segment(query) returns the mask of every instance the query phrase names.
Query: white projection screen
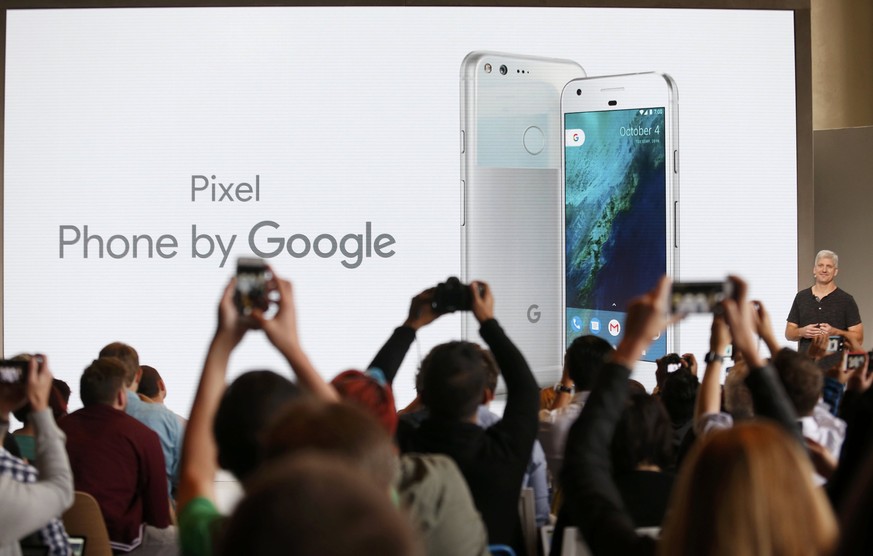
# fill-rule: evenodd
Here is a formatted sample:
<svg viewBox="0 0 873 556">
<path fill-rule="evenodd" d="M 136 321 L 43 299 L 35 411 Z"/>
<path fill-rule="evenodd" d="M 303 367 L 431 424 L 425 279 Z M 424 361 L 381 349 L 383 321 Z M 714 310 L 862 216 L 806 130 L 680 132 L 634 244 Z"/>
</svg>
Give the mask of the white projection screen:
<svg viewBox="0 0 873 556">
<path fill-rule="evenodd" d="M 628 7 L 566 6 L 562 7 L 288 6 L 101 4 L 5 3 L 4 72 L 2 338 L 4 356 L 37 351 L 49 355 L 55 375 L 72 386 L 71 410 L 79 407 L 78 378 L 103 345 L 118 340 L 135 346 L 143 363 L 159 369 L 169 388 L 168 407 L 187 416 L 207 346 L 214 330 L 217 301 L 239 258 L 259 253 L 294 284 L 302 343 L 321 374 L 328 378 L 347 368 L 364 368 L 395 327 L 404 321 L 412 295 L 460 272 L 459 75 L 462 59 L 471 51 L 486 50 L 575 60 L 590 76 L 653 71 L 669 73 L 678 84 L 680 199 L 678 223 L 682 280 L 720 279 L 732 272 L 747 278 L 780 330 L 798 284 L 798 256 L 811 250 L 811 233 L 798 235 L 798 222 L 811 208 L 811 119 L 808 2 L 767 2 L 702 9 L 707 2 L 678 2 L 674 8 L 645 8 L 645 2 L 628 2 Z M 458 314 L 443 317 L 420 332 L 394 384 L 400 407 L 414 398 L 414 376 L 421 358 L 435 345 L 460 336 Z M 288 369 L 259 332 L 249 334 L 232 358 L 230 378 L 252 368 Z M 682 323 L 680 351 L 707 352 L 709 319 L 700 316 Z M 652 364 L 640 364 L 634 377 L 650 387 L 654 384 Z"/>
</svg>

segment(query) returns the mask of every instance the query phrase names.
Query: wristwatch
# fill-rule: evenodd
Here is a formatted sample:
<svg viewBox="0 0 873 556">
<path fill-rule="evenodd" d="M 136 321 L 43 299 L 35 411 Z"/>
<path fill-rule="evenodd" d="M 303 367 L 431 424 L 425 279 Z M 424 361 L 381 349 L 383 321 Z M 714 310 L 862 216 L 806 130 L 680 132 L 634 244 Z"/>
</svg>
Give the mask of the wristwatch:
<svg viewBox="0 0 873 556">
<path fill-rule="evenodd" d="M 564 393 L 573 394 L 574 392 L 574 388 L 565 386 L 561 383 L 557 383 L 554 387 L 554 391 L 560 393 Z"/>
<path fill-rule="evenodd" d="M 717 362 L 722 363 L 726 356 L 719 354 L 715 352 L 710 352 L 706 354 L 704 359 L 705 363 Z"/>
</svg>

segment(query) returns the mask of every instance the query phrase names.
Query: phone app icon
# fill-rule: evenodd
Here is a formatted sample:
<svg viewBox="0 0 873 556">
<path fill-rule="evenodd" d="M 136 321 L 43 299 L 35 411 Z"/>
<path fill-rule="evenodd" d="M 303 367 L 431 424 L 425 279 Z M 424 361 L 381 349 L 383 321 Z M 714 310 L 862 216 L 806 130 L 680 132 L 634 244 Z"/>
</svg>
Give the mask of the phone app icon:
<svg viewBox="0 0 873 556">
<path fill-rule="evenodd" d="M 578 316 L 574 316 L 571 320 L 571 324 L 572 328 L 576 331 L 581 331 L 583 326 L 583 324 L 582 319 Z"/>
<path fill-rule="evenodd" d="M 585 141 L 585 132 L 581 129 L 566 129 L 565 132 L 565 146 L 570 147 L 577 147 L 582 145 Z"/>
<path fill-rule="evenodd" d="M 608 331 L 610 335 L 614 336 L 618 336 L 621 330 L 621 326 L 618 320 L 612 318 L 608 324 Z"/>
<path fill-rule="evenodd" d="M 600 320 L 597 318 L 592 318 L 590 322 L 590 331 L 596 334 L 599 334 L 600 330 Z"/>
</svg>

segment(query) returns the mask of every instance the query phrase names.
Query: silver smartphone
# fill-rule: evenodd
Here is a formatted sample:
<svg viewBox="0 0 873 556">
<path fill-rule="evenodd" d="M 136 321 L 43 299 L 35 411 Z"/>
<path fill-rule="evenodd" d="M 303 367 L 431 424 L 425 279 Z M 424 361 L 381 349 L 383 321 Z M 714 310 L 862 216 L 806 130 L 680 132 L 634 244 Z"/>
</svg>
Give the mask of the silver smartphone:
<svg viewBox="0 0 873 556">
<path fill-rule="evenodd" d="M 460 88 L 462 208 L 461 213 L 461 281 L 482 280 L 490 284 L 495 296 L 495 316 L 522 352 L 540 383 L 553 382 L 560 376 L 562 357 L 561 335 L 561 221 L 560 188 L 561 142 L 560 95 L 565 84 L 572 79 L 585 76 L 583 68 L 574 61 L 476 50 L 467 55 L 461 65 Z M 472 340 L 477 339 L 478 324 L 470 313 L 462 318 L 462 336 Z"/>
<path fill-rule="evenodd" d="M 616 346 L 622 340 L 628 302 L 652 288 L 663 274 L 679 278 L 678 212 L 679 208 L 678 137 L 678 96 L 676 83 L 666 74 L 641 73 L 574 80 L 568 83 L 562 92 L 563 148 L 563 173 L 564 341 L 567 346 L 575 337 L 586 334 L 597 334 Z M 654 340 L 642 359 L 650 361 L 676 351 L 677 340 L 675 330 L 668 330 Z"/>
</svg>

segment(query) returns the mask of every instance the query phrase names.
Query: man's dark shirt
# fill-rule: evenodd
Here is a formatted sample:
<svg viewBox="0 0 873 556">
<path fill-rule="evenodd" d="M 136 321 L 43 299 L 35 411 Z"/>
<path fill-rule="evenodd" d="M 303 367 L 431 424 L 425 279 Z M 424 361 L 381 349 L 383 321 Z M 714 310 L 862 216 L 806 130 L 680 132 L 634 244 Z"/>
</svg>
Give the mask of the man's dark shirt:
<svg viewBox="0 0 873 556">
<path fill-rule="evenodd" d="M 846 330 L 850 327 L 860 324 L 861 320 L 857 305 L 853 296 L 838 288 L 818 301 L 812 292 L 812 288 L 807 288 L 797 293 L 787 318 L 787 322 L 796 324 L 799 328 L 812 324 L 825 323 L 842 330 Z M 810 338 L 800 338 L 798 345 L 798 351 L 803 352 L 807 351 L 812 342 Z"/>
<path fill-rule="evenodd" d="M 157 434 L 135 419 L 122 411 L 105 404 L 94 404 L 74 412 L 60 420 L 59 426 L 67 436 L 67 448 L 74 477 L 75 489 L 87 492 L 97 500 L 103 514 L 113 548 L 126 552 L 140 544 L 143 523 L 163 529 L 170 524 L 166 474 L 162 449 Z"/>
</svg>

